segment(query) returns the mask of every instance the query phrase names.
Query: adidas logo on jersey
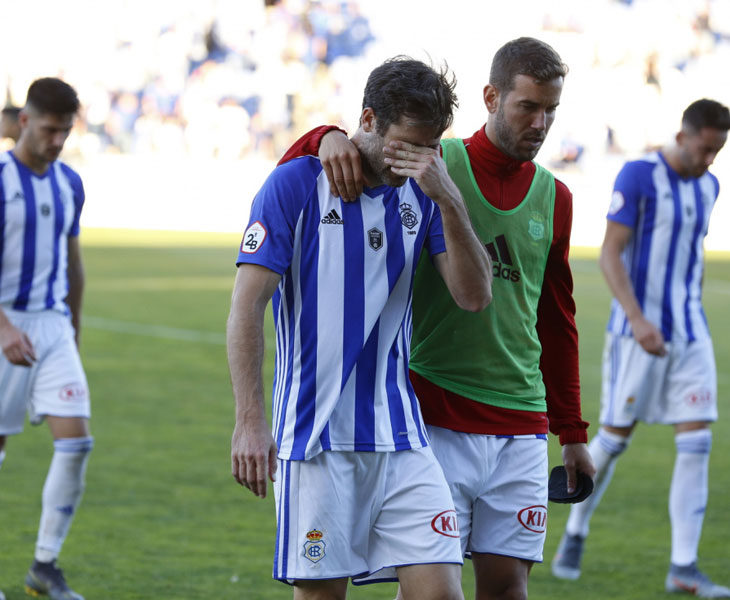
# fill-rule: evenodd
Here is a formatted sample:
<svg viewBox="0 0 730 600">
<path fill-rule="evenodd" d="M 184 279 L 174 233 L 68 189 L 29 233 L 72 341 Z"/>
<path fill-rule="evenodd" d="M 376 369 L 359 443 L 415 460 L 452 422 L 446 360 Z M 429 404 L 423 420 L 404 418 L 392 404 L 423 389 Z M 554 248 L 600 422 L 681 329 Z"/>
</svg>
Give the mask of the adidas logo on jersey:
<svg viewBox="0 0 730 600">
<path fill-rule="evenodd" d="M 321 223 L 325 224 L 336 225 L 340 225 L 344 224 L 344 222 L 339 215 L 335 209 L 332 209 L 326 216 L 321 219 Z"/>
<path fill-rule="evenodd" d="M 513 261 L 504 235 L 498 235 L 494 242 L 488 242 L 485 246 L 493 263 L 493 277 L 516 282 L 521 280 L 521 274 L 519 270 L 512 268 Z"/>
</svg>

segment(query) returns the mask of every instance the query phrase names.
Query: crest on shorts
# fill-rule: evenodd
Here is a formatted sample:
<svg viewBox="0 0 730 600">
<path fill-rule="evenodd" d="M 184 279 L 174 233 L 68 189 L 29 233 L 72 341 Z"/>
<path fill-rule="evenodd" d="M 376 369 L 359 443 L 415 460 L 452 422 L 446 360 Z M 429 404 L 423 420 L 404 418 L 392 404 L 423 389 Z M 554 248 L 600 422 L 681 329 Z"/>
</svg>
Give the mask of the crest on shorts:
<svg viewBox="0 0 730 600">
<path fill-rule="evenodd" d="M 326 545 L 323 539 L 323 533 L 317 529 L 313 529 L 306 534 L 307 542 L 304 543 L 304 557 L 315 563 L 325 557 L 325 549 Z"/>
<path fill-rule="evenodd" d="M 377 251 L 382 247 L 383 243 L 383 234 L 378 228 L 373 228 L 367 231 L 368 237 L 368 241 L 369 245 L 372 249 Z"/>
<path fill-rule="evenodd" d="M 399 209 L 400 211 L 402 224 L 409 229 L 411 229 L 417 225 L 418 221 L 417 214 L 412 210 L 412 206 L 405 202 L 399 205 Z"/>
</svg>

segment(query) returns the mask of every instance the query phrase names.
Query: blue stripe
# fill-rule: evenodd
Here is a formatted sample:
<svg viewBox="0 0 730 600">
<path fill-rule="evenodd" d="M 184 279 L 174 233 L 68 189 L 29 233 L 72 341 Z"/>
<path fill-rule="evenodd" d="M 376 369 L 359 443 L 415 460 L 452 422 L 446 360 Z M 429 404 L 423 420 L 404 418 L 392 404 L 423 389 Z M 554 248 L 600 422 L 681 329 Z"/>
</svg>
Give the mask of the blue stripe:
<svg viewBox="0 0 730 600">
<path fill-rule="evenodd" d="M 406 379 L 408 393 L 412 415 L 417 428 L 420 444 L 424 447 L 428 445 L 427 436 L 424 423 L 422 418 L 420 415 L 420 406 L 417 399 L 409 376 Z M 402 340 L 404 348 L 409 348 L 409 342 L 407 333 L 405 327 L 401 332 Z"/>
<path fill-rule="evenodd" d="M 278 579 L 288 579 L 288 574 L 289 531 L 290 529 L 290 479 L 291 461 L 286 461 L 280 460 L 283 481 L 280 489 L 279 514 L 274 561 L 274 577 Z M 278 570 L 279 556 L 280 548 L 282 557 L 282 567 L 280 573 Z"/>
<path fill-rule="evenodd" d="M 282 284 L 273 299 L 275 326 L 277 333 L 277 347 L 275 373 L 274 394 L 278 391 L 276 401 L 277 412 L 274 423 L 276 434 L 277 447 L 281 447 L 283 436 L 285 430 L 286 414 L 290 397 L 293 375 L 294 343 L 295 337 L 293 333 L 295 326 L 294 293 L 291 272 L 286 272 L 282 280 Z M 288 321 L 288 337 L 286 337 L 284 324 L 278 324 L 279 319 Z M 282 306 L 280 290 L 282 286 L 284 290 L 284 306 Z M 284 381 L 279 383 L 278 378 L 284 376 Z M 280 359 L 284 364 L 279 365 Z"/>
<path fill-rule="evenodd" d="M 697 247 L 699 238 L 702 233 L 704 222 L 704 207 L 698 179 L 694 179 L 693 185 L 695 201 L 696 221 L 690 244 L 690 253 L 685 281 L 686 295 L 684 308 L 685 318 L 685 324 L 688 342 L 694 341 L 696 337 L 692 327 L 690 311 L 691 287 L 691 283 L 693 276 L 693 272 L 697 262 Z"/>
<path fill-rule="evenodd" d="M 25 310 L 28 304 L 33 280 L 35 261 L 35 247 L 37 220 L 36 202 L 29 170 L 16 159 L 15 160 L 25 199 L 26 216 L 24 234 L 21 274 L 18 295 L 13 304 L 13 308 L 17 310 Z"/>
<path fill-rule="evenodd" d="M 618 370 L 620 354 L 619 336 L 612 336 L 609 358 L 610 362 L 608 410 L 606 420 L 606 424 L 610 424 L 614 422 L 614 417 L 613 413 L 615 408 L 615 399 L 617 390 Z"/>
<path fill-rule="evenodd" d="M 375 426 L 374 393 L 373 387 L 376 375 L 378 343 L 378 334 L 380 323 L 380 318 L 375 324 L 362 351 L 357 364 L 355 391 L 355 430 L 354 451 L 375 451 Z"/>
<path fill-rule="evenodd" d="M 364 312 L 365 300 L 364 277 L 364 257 L 363 220 L 360 202 L 341 203 L 343 220 L 344 250 L 344 264 L 346 268 L 344 272 L 343 343 L 343 357 L 341 384 L 341 391 L 345 387 L 356 361 L 364 340 Z"/>
<path fill-rule="evenodd" d="M 662 323 L 662 333 L 666 341 L 671 341 L 673 326 L 672 299 L 672 288 L 673 272 L 676 259 L 677 243 L 682 224 L 682 210 L 678 186 L 678 178 L 672 173 L 669 178 L 672 191 L 674 214 L 671 238 L 667 261 L 663 292 L 661 325 Z"/>
<path fill-rule="evenodd" d="M 88 436 L 90 437 L 70 438 L 63 438 L 54 440 L 54 449 L 56 452 L 67 453 L 87 453 L 93 449 L 94 441 L 94 437 Z"/>
<path fill-rule="evenodd" d="M 276 499 L 277 513 L 277 524 L 275 540 L 275 548 L 273 560 L 273 579 L 280 579 L 279 563 L 281 536 L 283 508 L 283 494 L 286 482 L 285 477 L 284 460 L 278 459 L 277 463 L 279 467 L 279 473 L 280 483 Z"/>
<path fill-rule="evenodd" d="M 55 304 L 54 292 L 53 288 L 58 275 L 59 253 L 60 239 L 63 232 L 64 220 L 65 214 L 54 166 L 52 164 L 49 169 L 54 209 L 54 231 L 52 267 L 49 275 L 45 306 L 48 309 L 52 309 Z M 68 286 L 63 295 L 65 297 L 68 291 Z"/>
<path fill-rule="evenodd" d="M 634 290 L 639 305 L 643 312 L 645 305 L 646 287 L 650 253 L 654 231 L 658 199 L 655 192 L 654 198 L 644 198 L 645 205 L 644 210 L 644 219 L 640 239 L 636 240 L 637 251 L 638 255 L 638 261 L 634 260 L 635 269 L 632 275 Z"/>
<path fill-rule="evenodd" d="M 0 281 L 2 281 L 2 271 L 4 252 L 5 226 L 6 219 L 5 210 L 5 194 L 4 185 L 2 177 L 2 172 L 6 164 L 4 163 L 0 165 Z"/>
<path fill-rule="evenodd" d="M 398 383 L 399 365 L 407 365 L 407 357 L 401 357 L 398 345 L 400 336 L 396 336 L 388 353 L 386 372 L 386 388 L 391 428 L 394 443 L 396 450 L 407 449 L 412 447 L 408 439 L 404 407 Z M 399 208 L 392 197 L 389 201 L 383 200 L 385 216 L 387 247 L 386 266 L 388 278 L 389 293 L 392 293 L 405 264 L 405 252 L 403 240 L 403 227 L 400 219 Z M 409 378 L 406 371 L 404 380 L 409 383 Z"/>
<path fill-rule="evenodd" d="M 320 216 L 318 202 L 310 202 L 311 211 L 305 211 L 302 216 L 300 252 L 300 275 L 299 280 L 302 311 L 299 317 L 300 353 L 300 386 L 297 398 L 296 411 L 296 421 L 294 425 L 294 437 L 291 458 L 303 460 L 313 429 L 316 407 L 317 339 L 318 317 L 317 313 L 318 299 L 318 265 L 319 243 L 318 229 L 320 221 Z"/>
</svg>

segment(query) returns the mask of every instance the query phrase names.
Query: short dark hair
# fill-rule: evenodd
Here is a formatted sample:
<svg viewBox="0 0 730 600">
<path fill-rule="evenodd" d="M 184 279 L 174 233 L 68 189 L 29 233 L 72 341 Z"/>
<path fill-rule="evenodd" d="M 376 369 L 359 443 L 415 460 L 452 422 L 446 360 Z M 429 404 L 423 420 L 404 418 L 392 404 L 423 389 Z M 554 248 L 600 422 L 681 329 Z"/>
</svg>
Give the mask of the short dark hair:
<svg viewBox="0 0 730 600">
<path fill-rule="evenodd" d="M 730 112 L 727 107 L 714 100 L 706 99 L 700 99 L 690 104 L 683 113 L 682 118 L 682 126 L 690 128 L 697 132 L 704 128 L 711 128 L 724 131 L 730 130 Z"/>
<path fill-rule="evenodd" d="M 490 72 L 489 83 L 502 93 L 508 93 L 513 89 L 516 75 L 526 75 L 532 77 L 540 83 L 544 83 L 560 77 L 565 77 L 568 72 L 568 68 L 559 55 L 550 45 L 537 39 L 529 37 L 520 37 L 505 44 L 498 50 L 493 59 Z"/>
<path fill-rule="evenodd" d="M 378 134 L 383 135 L 392 124 L 398 122 L 401 117 L 406 117 L 421 126 L 432 127 L 440 135 L 452 124 L 454 108 L 458 106 L 458 101 L 454 91 L 456 83 L 455 77 L 449 73 L 447 64 L 438 71 L 422 62 L 405 56 L 396 56 L 386 61 L 370 73 L 364 90 L 363 109 L 370 107 L 375 112 Z"/>
<path fill-rule="evenodd" d="M 7 116 L 13 119 L 13 120 L 17 120 L 21 109 L 19 107 L 11 106 L 7 106 L 2 109 L 1 113 L 3 116 Z"/>
<path fill-rule="evenodd" d="M 57 115 L 74 114 L 79 110 L 80 104 L 77 94 L 73 87 L 58 78 L 50 77 L 46 77 L 34 81 L 29 87 L 27 96 L 26 105 L 29 105 L 38 111 L 45 114 L 49 113 Z"/>
</svg>

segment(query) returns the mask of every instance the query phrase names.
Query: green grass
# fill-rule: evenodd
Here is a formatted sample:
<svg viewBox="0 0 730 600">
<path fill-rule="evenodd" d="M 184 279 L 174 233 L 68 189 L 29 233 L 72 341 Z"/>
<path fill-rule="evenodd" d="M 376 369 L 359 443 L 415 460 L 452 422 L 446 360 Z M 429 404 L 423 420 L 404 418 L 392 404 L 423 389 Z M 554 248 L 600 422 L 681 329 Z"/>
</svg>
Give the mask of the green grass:
<svg viewBox="0 0 730 600">
<path fill-rule="evenodd" d="M 259 500 L 235 484 L 229 472 L 229 446 L 233 423 L 233 407 L 222 335 L 229 305 L 237 236 L 212 237 L 139 235 L 131 246 L 108 232 L 91 232 L 84 249 L 87 278 L 85 310 L 90 325 L 83 330 L 82 353 L 92 393 L 92 430 L 96 443 L 89 465 L 86 494 L 61 557 L 69 582 L 88 599 L 290 599 L 291 589 L 270 579 L 275 527 L 273 499 Z M 530 584 L 530 597 L 566 600 L 592 598 L 650 599 L 667 597 L 662 591 L 669 546 L 667 495 L 674 453 L 670 428 L 642 427 L 618 468 L 615 480 L 593 520 L 581 581 L 569 584 L 552 578 L 547 564 L 535 565 Z M 47 428 L 27 426 L 24 434 L 8 440 L 8 456 L 0 472 L 0 585 L 9 600 L 24 598 L 22 579 L 33 554 L 41 491 L 52 448 Z M 714 428 L 710 499 L 700 551 L 704 568 L 714 577 L 727 579 L 729 522 L 726 514 L 730 483 L 730 427 L 728 420 L 730 341 L 722 334 L 730 289 L 730 263 L 719 260 L 708 263 L 706 305 L 715 340 L 720 382 L 721 419 Z M 598 411 L 599 365 L 609 298 L 592 257 L 574 260 L 585 416 L 595 425 Z M 551 504 L 545 558 L 552 557 L 569 510 Z M 351 589 L 351 598 L 393 599 L 396 586 L 385 584 Z M 120 321 L 148 325 L 153 336 L 117 332 Z M 473 578 L 468 562 L 463 581 L 467 598 L 473 598 Z M 174 337 L 182 330 L 200 332 L 198 342 Z M 269 342 L 264 381 L 271 383 L 272 354 Z M 551 440 L 551 465 L 559 462 L 559 447 Z"/>
</svg>

